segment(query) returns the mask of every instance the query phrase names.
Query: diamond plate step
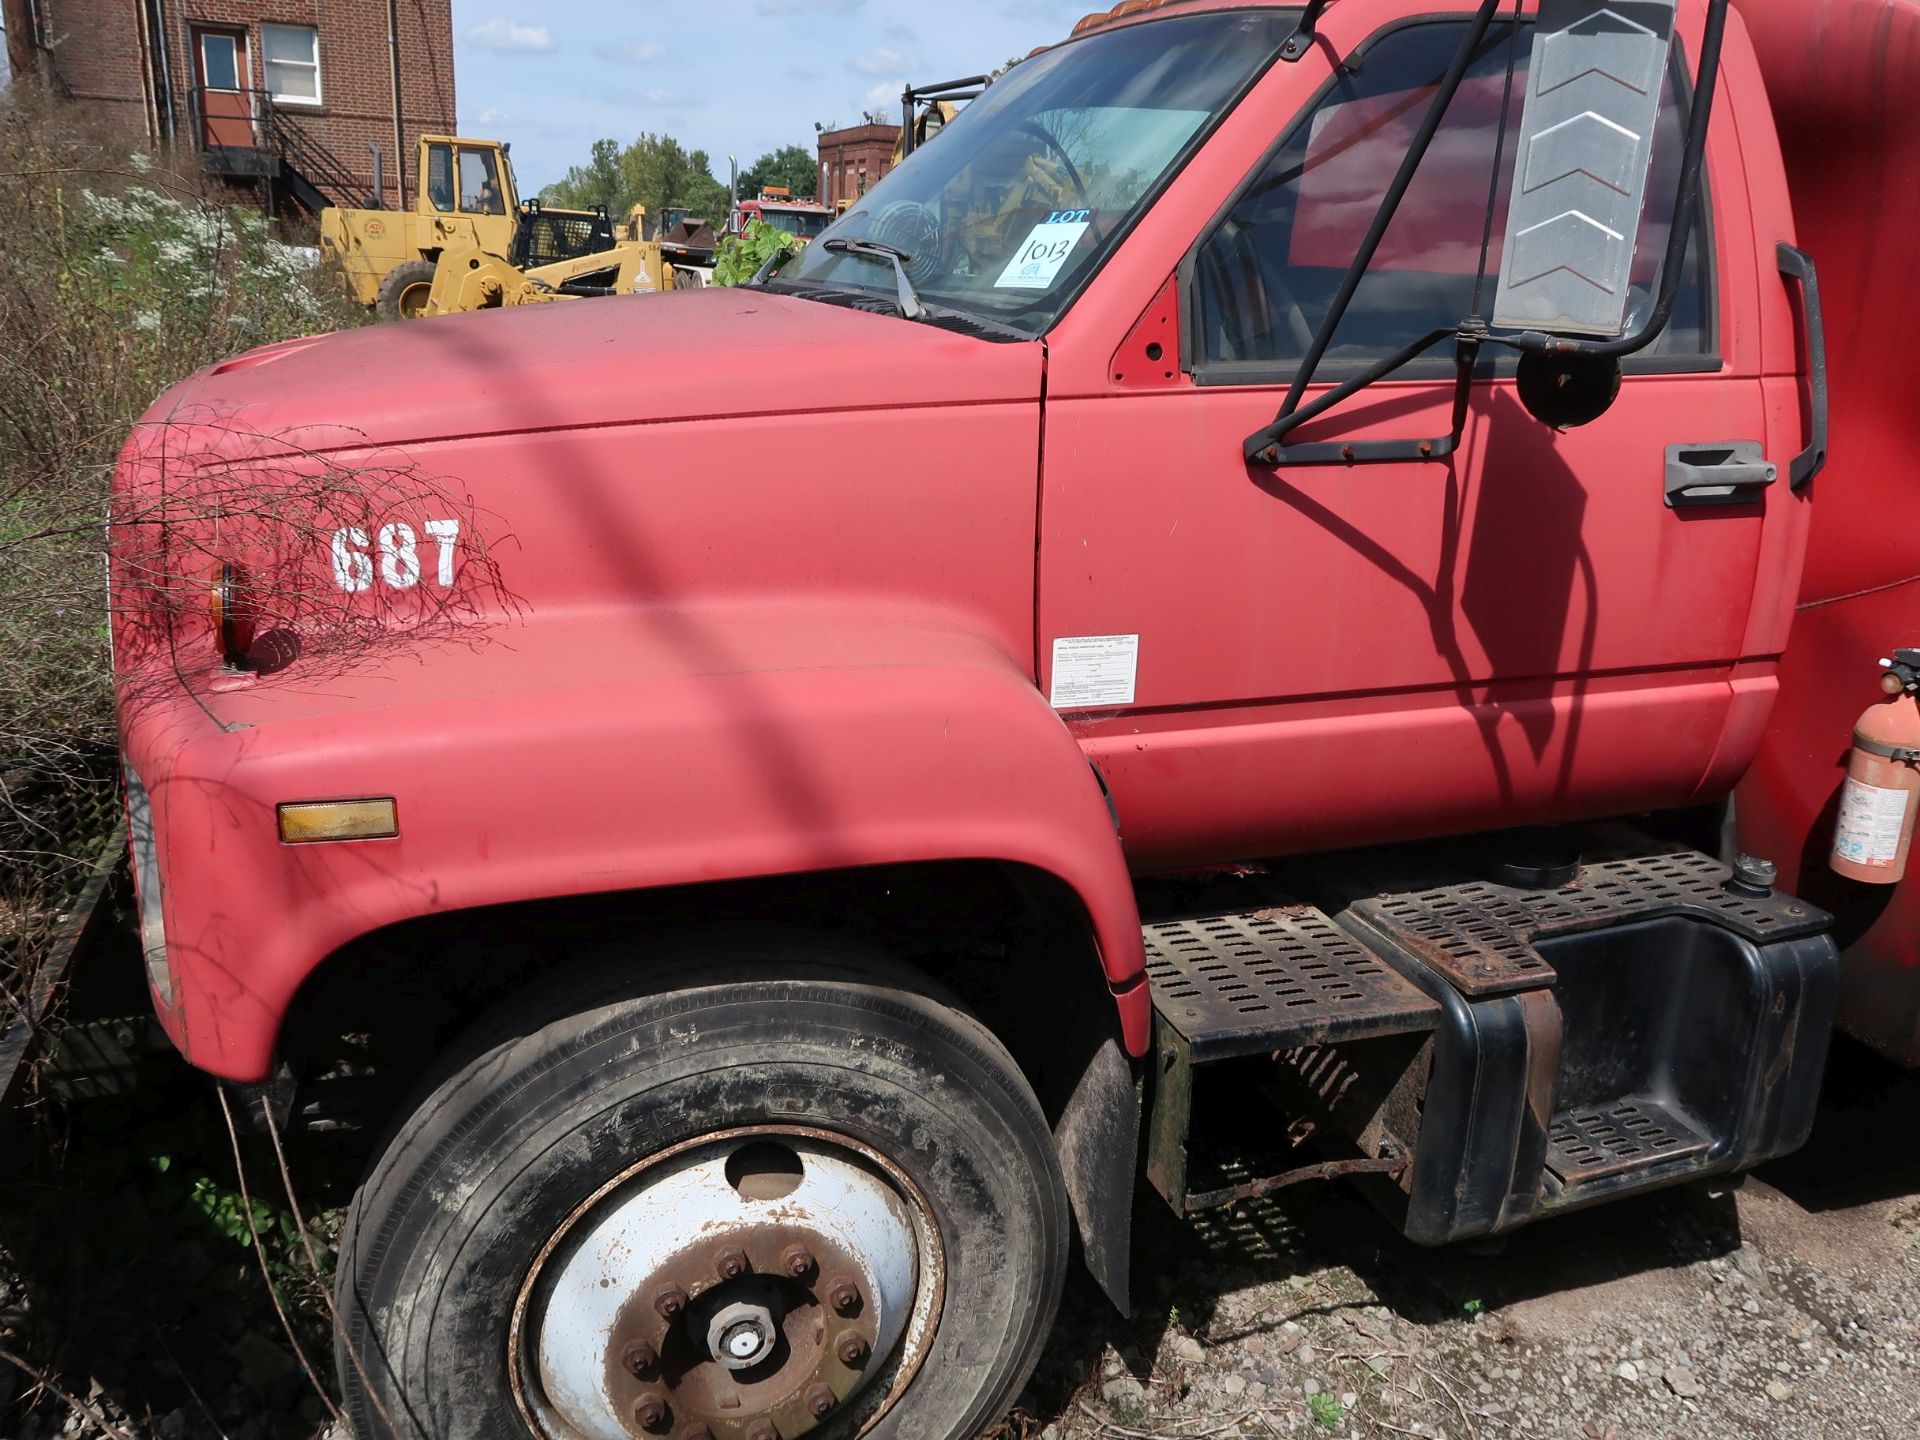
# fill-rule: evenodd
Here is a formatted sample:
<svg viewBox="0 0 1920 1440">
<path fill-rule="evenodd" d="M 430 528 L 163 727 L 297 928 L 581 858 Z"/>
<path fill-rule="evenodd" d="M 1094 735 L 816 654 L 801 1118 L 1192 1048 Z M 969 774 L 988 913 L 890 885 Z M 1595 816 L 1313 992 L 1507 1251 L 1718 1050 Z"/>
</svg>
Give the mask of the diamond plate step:
<svg viewBox="0 0 1920 1440">
<path fill-rule="evenodd" d="M 1477 880 L 1391 894 L 1391 879 L 1376 888 L 1388 892 L 1354 902 L 1351 912 L 1409 954 L 1445 975 L 1465 996 L 1475 999 L 1552 986 L 1558 976 L 1534 945 L 1542 939 L 1676 914 L 1709 920 L 1758 943 L 1822 930 L 1828 917 L 1788 895 L 1753 897 L 1726 890 L 1729 869 L 1702 852 L 1660 849 L 1642 841 L 1642 853 L 1616 853 L 1580 866 L 1574 881 L 1555 889 L 1533 890 Z"/>
<path fill-rule="evenodd" d="M 1706 1152 L 1711 1141 L 1658 1102 L 1642 1097 L 1630 1097 L 1610 1104 L 1563 1112 L 1555 1116 L 1550 1129 L 1547 1168 L 1568 1187 Z"/>
<path fill-rule="evenodd" d="M 1251 912 L 1162 921 L 1143 926 L 1149 978 L 1158 1015 L 1184 1040 L 1191 1062 L 1199 1063 L 1308 1045 L 1432 1030 L 1441 1007 L 1334 924 L 1322 911 L 1306 905 L 1283 905 Z"/>
</svg>

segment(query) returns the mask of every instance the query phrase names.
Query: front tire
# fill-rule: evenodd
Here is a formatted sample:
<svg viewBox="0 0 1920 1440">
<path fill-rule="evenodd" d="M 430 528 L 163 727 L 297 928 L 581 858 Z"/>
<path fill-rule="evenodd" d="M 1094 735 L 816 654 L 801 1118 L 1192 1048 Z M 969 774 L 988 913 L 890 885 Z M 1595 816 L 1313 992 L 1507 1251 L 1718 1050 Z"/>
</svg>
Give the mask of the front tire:
<svg viewBox="0 0 1920 1440">
<path fill-rule="evenodd" d="M 377 291 L 375 305 L 378 314 L 385 320 L 414 319 L 423 316 L 429 298 L 436 269 L 435 261 L 413 260 L 398 265 L 384 277 Z"/>
<path fill-rule="evenodd" d="M 706 940 L 646 958 L 604 967 L 481 1024 L 391 1141 L 358 1194 L 342 1240 L 338 1279 L 341 1379 L 357 1435 L 426 1440 L 705 1440 L 797 1440 L 800 1435 L 969 1437 L 1001 1416 L 1034 1366 L 1058 1302 L 1068 1251 L 1067 1203 L 1048 1127 L 1028 1085 L 995 1037 L 921 977 L 869 952 L 820 942 Z"/>
</svg>

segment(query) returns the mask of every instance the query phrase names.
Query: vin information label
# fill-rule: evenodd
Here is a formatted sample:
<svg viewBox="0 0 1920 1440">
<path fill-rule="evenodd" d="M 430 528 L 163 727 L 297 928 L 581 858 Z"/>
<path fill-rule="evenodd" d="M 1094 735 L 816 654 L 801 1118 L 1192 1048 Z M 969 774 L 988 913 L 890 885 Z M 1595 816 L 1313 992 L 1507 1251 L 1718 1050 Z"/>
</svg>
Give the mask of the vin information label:
<svg viewBox="0 0 1920 1440">
<path fill-rule="evenodd" d="M 1134 635 L 1059 637 L 1053 641 L 1050 703 L 1058 710 L 1088 710 L 1124 707 L 1134 702 L 1140 636 Z"/>
</svg>

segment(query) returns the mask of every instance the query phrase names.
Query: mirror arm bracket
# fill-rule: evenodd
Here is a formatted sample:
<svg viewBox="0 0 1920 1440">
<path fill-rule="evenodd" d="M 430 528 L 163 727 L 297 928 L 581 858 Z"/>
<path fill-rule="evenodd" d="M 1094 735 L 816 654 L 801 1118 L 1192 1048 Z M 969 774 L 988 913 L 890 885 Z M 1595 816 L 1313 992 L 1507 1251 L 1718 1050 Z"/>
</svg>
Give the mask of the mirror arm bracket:
<svg viewBox="0 0 1920 1440">
<path fill-rule="evenodd" d="M 1317 24 L 1331 0 L 1309 0 L 1296 28 L 1281 47 L 1280 58 L 1286 63 L 1296 63 L 1306 55 L 1317 35 Z"/>
<path fill-rule="evenodd" d="M 1707 134 L 1715 99 L 1729 0 L 1709 0 L 1676 202 L 1656 305 L 1639 332 L 1613 340 L 1597 341 L 1530 331 L 1496 335 L 1475 319 L 1454 330 L 1437 331 L 1338 386 L 1309 405 L 1300 404 L 1431 143 L 1493 19 L 1500 0 L 1483 0 L 1458 53 L 1442 82 L 1307 353 L 1274 422 L 1246 438 L 1242 450 L 1249 465 L 1348 463 L 1440 459 L 1454 452 L 1461 438 L 1472 374 L 1482 346 L 1489 343 L 1543 355 L 1624 358 L 1647 348 L 1666 330 L 1675 306 L 1699 200 Z M 1454 423 L 1451 435 L 1432 440 L 1379 441 L 1282 446 L 1286 434 L 1403 367 L 1451 334 L 1457 339 Z M 1310 6 L 1300 28 L 1308 30 L 1322 7 Z"/>
<path fill-rule="evenodd" d="M 1449 334 L 1456 340 L 1454 385 L 1449 432 L 1445 436 L 1406 440 L 1313 442 L 1290 445 L 1282 444 L 1285 435 L 1381 377 L 1372 374 L 1356 377 L 1309 406 L 1282 418 L 1244 442 L 1248 464 L 1271 468 L 1282 464 L 1313 465 L 1440 461 L 1456 453 L 1463 437 L 1473 378 L 1485 339 L 1483 328 L 1463 326 L 1457 331 L 1438 332 L 1377 368 L 1388 374 L 1403 367 Z"/>
</svg>

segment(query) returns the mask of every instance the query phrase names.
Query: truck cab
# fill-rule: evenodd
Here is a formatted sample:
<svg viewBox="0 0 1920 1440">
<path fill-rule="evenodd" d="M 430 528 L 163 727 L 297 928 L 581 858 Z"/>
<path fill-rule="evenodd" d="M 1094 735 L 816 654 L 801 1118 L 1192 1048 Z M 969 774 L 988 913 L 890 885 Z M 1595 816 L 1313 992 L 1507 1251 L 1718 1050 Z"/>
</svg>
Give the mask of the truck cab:
<svg viewBox="0 0 1920 1440">
<path fill-rule="evenodd" d="M 731 219 L 730 233 L 740 234 L 754 221 L 762 222 L 805 243 L 821 235 L 836 216 L 833 209 L 809 199 L 795 199 L 786 187 L 766 187 L 757 198 L 742 201 Z"/>
<path fill-rule="evenodd" d="M 1124 1306 L 1136 1174 L 1184 1215 L 1340 1174 L 1419 1243 L 1465 1240 L 1785 1153 L 1810 1127 L 1834 1008 L 1838 962 L 1825 913 L 1780 888 L 1765 857 L 1722 855 L 1697 823 L 1752 764 L 1774 702 L 1813 508 L 1819 320 L 1754 49 L 1725 0 L 1553 0 L 1515 26 L 1495 1 L 1347 0 L 1298 8 L 1128 0 L 1012 69 L 806 248 L 746 287 L 523 310 L 292 342 L 217 365 L 162 397 L 126 451 L 119 503 L 173 523 L 116 527 L 116 644 L 147 967 L 161 1021 L 194 1064 L 284 1106 L 344 1068 L 390 1087 L 338 1267 L 349 1407 L 361 1433 L 703 1440 L 975 1433 L 1001 1415 L 1039 1356 L 1075 1240 L 1095 1278 Z"/>
</svg>

